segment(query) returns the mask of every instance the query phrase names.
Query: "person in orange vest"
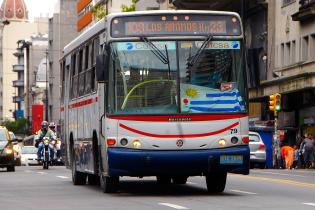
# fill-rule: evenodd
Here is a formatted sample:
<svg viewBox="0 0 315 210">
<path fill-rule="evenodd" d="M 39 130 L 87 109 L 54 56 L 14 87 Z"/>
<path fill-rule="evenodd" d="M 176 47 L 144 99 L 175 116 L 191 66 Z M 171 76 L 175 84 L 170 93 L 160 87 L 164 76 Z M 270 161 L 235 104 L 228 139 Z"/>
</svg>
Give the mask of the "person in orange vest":
<svg viewBox="0 0 315 210">
<path fill-rule="evenodd" d="M 284 158 L 285 164 L 285 168 L 287 169 L 291 169 L 293 164 L 294 158 L 294 148 L 293 148 L 290 146 L 285 146 L 281 147 L 281 153 L 283 160 Z"/>
</svg>

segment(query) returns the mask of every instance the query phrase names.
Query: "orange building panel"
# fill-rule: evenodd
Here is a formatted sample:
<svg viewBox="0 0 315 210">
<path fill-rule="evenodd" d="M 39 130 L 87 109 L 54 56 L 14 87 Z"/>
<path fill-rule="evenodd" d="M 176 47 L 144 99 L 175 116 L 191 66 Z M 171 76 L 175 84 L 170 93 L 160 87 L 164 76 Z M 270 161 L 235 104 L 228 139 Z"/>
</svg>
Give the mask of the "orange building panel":
<svg viewBox="0 0 315 210">
<path fill-rule="evenodd" d="M 92 2 L 92 0 L 78 0 L 77 5 L 77 13 L 78 13 L 83 10 L 86 6 Z"/>
<path fill-rule="evenodd" d="M 93 16 L 92 11 L 90 11 L 88 12 L 78 20 L 77 25 L 77 31 L 80 31 L 86 26 L 90 23 L 92 22 Z"/>
</svg>

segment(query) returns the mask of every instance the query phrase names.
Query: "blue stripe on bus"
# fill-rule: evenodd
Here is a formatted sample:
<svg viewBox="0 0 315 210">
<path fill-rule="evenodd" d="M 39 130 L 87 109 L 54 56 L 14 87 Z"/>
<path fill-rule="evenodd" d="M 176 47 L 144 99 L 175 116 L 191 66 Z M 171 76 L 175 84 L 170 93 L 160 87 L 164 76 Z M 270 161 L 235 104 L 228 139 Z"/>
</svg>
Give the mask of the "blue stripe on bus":
<svg viewBox="0 0 315 210">
<path fill-rule="evenodd" d="M 231 112 L 242 111 L 240 106 L 236 106 L 232 108 L 216 108 L 200 107 L 190 107 L 191 110 L 199 111 L 204 112 Z"/>
<path fill-rule="evenodd" d="M 193 105 L 204 105 L 219 104 L 229 104 L 234 105 L 232 104 L 240 103 L 237 99 L 235 100 L 223 100 L 207 101 L 190 101 L 190 104 Z"/>
<path fill-rule="evenodd" d="M 234 96 L 240 97 L 240 93 L 238 92 L 228 92 L 226 93 L 210 93 L 206 94 L 206 97 L 221 97 L 225 96 L 234 97 L 232 96 L 236 97 Z"/>
</svg>

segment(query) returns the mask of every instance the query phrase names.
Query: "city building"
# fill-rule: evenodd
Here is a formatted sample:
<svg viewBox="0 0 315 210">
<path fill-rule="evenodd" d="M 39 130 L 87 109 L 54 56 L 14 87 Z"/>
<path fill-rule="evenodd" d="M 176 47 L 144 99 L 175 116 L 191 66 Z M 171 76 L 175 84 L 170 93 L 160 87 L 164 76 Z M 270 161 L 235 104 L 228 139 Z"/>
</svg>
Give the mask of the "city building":
<svg viewBox="0 0 315 210">
<path fill-rule="evenodd" d="M 77 23 L 77 30 L 78 32 L 82 32 L 97 21 L 106 14 L 114 13 L 117 12 L 121 12 L 122 10 L 121 6 L 124 5 L 129 6 L 132 4 L 132 0 L 78 0 L 77 3 L 77 14 L 78 18 Z"/>
<path fill-rule="evenodd" d="M 49 20 L 49 42 L 47 54 L 48 58 L 48 70 L 49 74 L 48 77 L 49 83 L 48 102 L 48 106 L 46 111 L 48 115 L 48 120 L 54 122 L 58 124 L 60 117 L 60 67 L 59 60 L 62 56 L 62 52 L 64 47 L 74 39 L 78 34 L 76 26 L 77 20 L 76 10 L 77 0 L 59 0 L 56 6 L 56 10 L 52 17 Z"/>
<path fill-rule="evenodd" d="M 14 56 L 17 46 L 17 40 L 24 40 L 27 38 L 31 37 L 32 34 L 36 34 L 40 33 L 43 34 L 47 33 L 47 23 L 45 28 L 43 22 L 37 22 L 31 23 L 28 19 L 27 7 L 24 0 L 3 0 L 0 11 L 0 18 L 1 22 L 0 26 L 1 30 L 0 57 L 0 121 L 6 119 L 13 119 L 15 111 L 25 114 L 24 109 L 25 111 L 24 99 L 16 97 L 13 100 L 12 97 L 17 96 L 16 89 L 13 85 L 13 81 L 18 80 L 17 73 L 12 71 L 13 65 L 17 64 L 17 57 Z M 16 110 L 15 104 L 16 100 L 19 100 L 20 108 Z"/>
<path fill-rule="evenodd" d="M 279 127 L 291 127 L 301 134 L 305 134 L 306 132 L 315 133 L 315 101 L 313 100 L 315 97 L 315 30 L 315 0 L 302 0 L 298 1 L 294 0 L 269 0 L 268 37 L 268 72 L 266 80 L 261 80 L 260 85 L 255 94 L 257 101 L 260 99 L 262 106 L 261 117 L 268 111 L 268 96 L 274 93 L 280 93 L 282 97 L 281 111 L 279 114 Z"/>
</svg>

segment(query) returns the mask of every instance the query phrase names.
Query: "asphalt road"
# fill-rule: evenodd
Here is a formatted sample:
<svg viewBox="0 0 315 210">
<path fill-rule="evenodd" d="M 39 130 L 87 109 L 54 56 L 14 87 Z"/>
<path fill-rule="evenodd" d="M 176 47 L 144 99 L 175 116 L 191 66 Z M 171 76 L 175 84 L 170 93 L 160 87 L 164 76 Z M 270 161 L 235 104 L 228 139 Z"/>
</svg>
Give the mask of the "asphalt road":
<svg viewBox="0 0 315 210">
<path fill-rule="evenodd" d="M 194 177 L 189 179 L 187 185 L 171 185 L 167 188 L 162 188 L 157 185 L 154 177 L 142 179 L 130 178 L 123 178 L 120 185 L 120 189 L 119 193 L 111 194 L 103 194 L 98 186 L 73 186 L 71 179 L 71 171 L 62 167 L 52 167 L 48 170 L 44 170 L 36 166 L 30 167 L 17 167 L 15 172 L 8 173 L 4 170 L 0 169 L 0 210 L 116 210 L 127 209 L 142 210 L 163 209 L 167 210 L 182 209 L 194 209 L 198 210 L 221 209 L 294 209 L 315 209 L 315 170 L 252 170 L 250 176 L 236 175 L 229 174 L 225 192 L 221 194 L 208 194 L 206 190 L 205 181 L 203 177 Z"/>
</svg>

